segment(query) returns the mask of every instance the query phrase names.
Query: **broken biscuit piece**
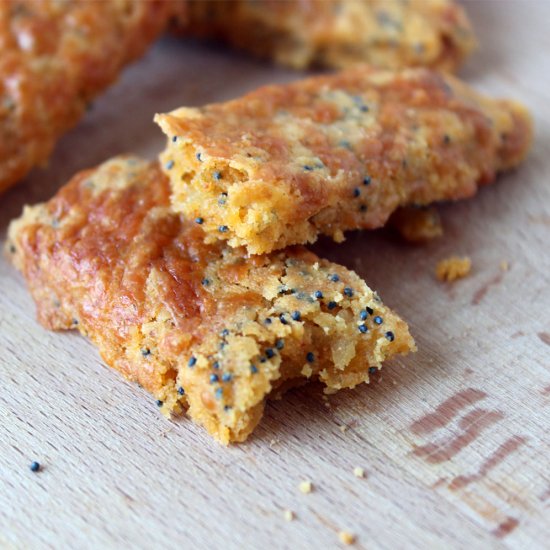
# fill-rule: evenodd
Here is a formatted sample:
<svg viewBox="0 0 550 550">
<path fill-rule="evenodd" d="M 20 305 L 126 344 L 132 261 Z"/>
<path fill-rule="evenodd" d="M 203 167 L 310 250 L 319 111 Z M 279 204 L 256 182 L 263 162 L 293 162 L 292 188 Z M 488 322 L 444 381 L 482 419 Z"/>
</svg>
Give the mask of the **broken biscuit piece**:
<svg viewBox="0 0 550 550">
<path fill-rule="evenodd" d="M 413 66 L 425 66 L 454 71 L 474 49 L 476 43 L 472 29 L 464 10 L 460 5 L 450 0 L 304 0 L 297 1 L 257 0 L 252 2 L 248 0 L 190 0 L 180 20 L 181 30 L 186 34 L 215 38 L 242 50 L 293 68 L 302 69 L 312 65 L 339 68 L 343 68 L 363 61 L 380 67 L 393 68 Z"/>
<path fill-rule="evenodd" d="M 141 55 L 161 32 L 173 10 L 174 3 L 161 0 L 119 0 L 97 1 L 75 0 L 11 0 L 0 2 L 0 193 L 22 178 L 35 166 L 44 166 L 57 140 L 84 115 L 92 100 L 116 79 L 124 66 Z"/>
<path fill-rule="evenodd" d="M 268 396 L 305 378 L 316 379 L 332 389 L 348 388 L 369 380 L 369 373 L 377 370 L 385 359 L 412 351 L 415 347 L 405 322 L 387 308 L 356 274 L 298 247 L 268 255 L 248 257 L 243 249 L 230 249 L 220 240 L 207 245 L 201 219 L 189 220 L 171 210 L 169 203 L 170 186 L 158 166 L 132 157 L 120 157 L 78 174 L 47 203 L 25 208 L 22 217 L 10 225 L 7 252 L 25 278 L 36 303 L 39 321 L 49 329 L 77 329 L 96 344 L 105 362 L 152 393 L 163 413 L 169 414 L 188 408 L 189 415 L 223 443 L 245 440 L 260 419 Z"/>
<path fill-rule="evenodd" d="M 167 147 L 161 156 L 163 169 L 172 182 L 172 206 L 192 218 L 200 217 L 212 239 L 226 239 L 231 247 L 246 246 L 250 253 L 261 254 L 290 245 L 315 241 L 320 233 L 341 241 L 345 230 L 379 228 L 398 207 L 471 197 L 480 185 L 493 181 L 498 172 L 515 166 L 525 157 L 531 141 L 531 121 L 526 109 L 511 101 L 486 99 L 456 79 L 425 69 L 409 69 L 398 72 L 382 71 L 362 65 L 336 74 L 312 78 L 290 84 L 266 86 L 239 99 L 198 108 L 182 108 L 155 118 L 169 139 Z"/>
</svg>

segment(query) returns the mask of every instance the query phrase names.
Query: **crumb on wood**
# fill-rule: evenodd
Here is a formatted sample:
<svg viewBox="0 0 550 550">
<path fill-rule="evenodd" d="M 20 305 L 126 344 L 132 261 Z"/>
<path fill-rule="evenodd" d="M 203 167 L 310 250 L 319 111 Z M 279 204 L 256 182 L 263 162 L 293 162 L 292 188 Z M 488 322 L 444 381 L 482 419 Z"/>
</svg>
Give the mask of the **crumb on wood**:
<svg viewBox="0 0 550 550">
<path fill-rule="evenodd" d="M 284 519 L 289 522 L 293 521 L 295 519 L 295 515 L 294 512 L 288 509 L 285 509 L 284 512 Z"/>
<path fill-rule="evenodd" d="M 312 492 L 313 488 L 312 482 L 308 480 L 303 480 L 299 485 L 299 490 L 304 494 L 308 494 Z"/>
<path fill-rule="evenodd" d="M 359 467 L 355 467 L 353 471 L 355 477 L 359 478 L 363 478 L 365 477 L 364 470 L 363 468 Z"/>
<path fill-rule="evenodd" d="M 436 275 L 439 280 L 450 282 L 467 276 L 471 270 L 471 260 L 468 256 L 463 257 L 454 256 L 441 260 L 436 267 Z"/>
<path fill-rule="evenodd" d="M 438 211 L 433 207 L 405 207 L 396 211 L 390 219 L 390 225 L 393 226 L 404 240 L 410 243 L 417 244 L 421 244 L 442 236 L 443 234 L 443 226 Z"/>
<path fill-rule="evenodd" d="M 345 433 L 347 431 L 348 427 L 349 426 L 342 424 L 344 425 L 340 425 L 339 428 L 342 433 Z"/>
<path fill-rule="evenodd" d="M 500 262 L 500 267 L 501 271 L 506 272 L 509 270 L 509 262 L 505 260 L 504 260 Z"/>
<path fill-rule="evenodd" d="M 341 542 L 346 545 L 352 545 L 355 541 L 355 535 L 347 531 L 340 531 L 338 536 Z"/>
</svg>

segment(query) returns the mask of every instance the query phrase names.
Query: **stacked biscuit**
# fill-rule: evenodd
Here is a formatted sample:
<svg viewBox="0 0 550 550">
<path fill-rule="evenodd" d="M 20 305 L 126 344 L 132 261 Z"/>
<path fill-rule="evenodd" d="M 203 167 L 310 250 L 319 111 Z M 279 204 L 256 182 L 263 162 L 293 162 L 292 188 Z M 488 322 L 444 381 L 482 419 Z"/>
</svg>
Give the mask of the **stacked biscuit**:
<svg viewBox="0 0 550 550">
<path fill-rule="evenodd" d="M 472 196 L 479 185 L 493 181 L 497 173 L 517 165 L 525 156 L 531 141 L 531 122 L 525 109 L 514 102 L 484 98 L 453 77 L 427 68 L 390 69 L 356 64 L 340 72 L 281 86 L 268 86 L 234 101 L 157 115 L 156 119 L 168 138 L 158 164 L 125 155 L 78 174 L 47 203 L 27 208 L 9 229 L 8 254 L 26 279 L 38 309 L 39 320 L 50 329 L 78 329 L 96 344 L 106 362 L 151 392 L 166 415 L 184 410 L 221 442 L 243 441 L 257 425 L 269 396 L 307 380 L 319 380 L 331 391 L 367 382 L 384 360 L 416 349 L 406 324 L 353 271 L 319 258 L 302 246 L 323 233 L 341 241 L 346 230 L 380 228 L 398 208 Z M 289 44 L 313 44 L 304 61 L 346 66 L 361 58 L 394 67 L 400 55 L 381 39 L 360 41 L 352 56 L 340 39 L 346 3 L 334 2 L 334 17 L 322 10 L 319 20 L 302 12 L 304 4 L 286 4 L 282 15 L 278 4 L 265 1 L 264 7 L 275 11 L 265 24 L 285 27 L 284 41 L 274 32 L 266 52 L 279 60 L 279 46 L 289 53 Z M 443 13 L 447 37 L 454 13 L 461 29 L 466 19 L 451 3 L 411 3 L 409 7 L 421 21 L 430 20 L 425 13 Z M 212 13 L 201 15 L 205 20 L 247 22 L 247 3 L 234 2 L 231 9 L 212 3 Z M 392 5 L 396 22 L 401 4 L 365 2 L 364 15 L 385 28 L 393 28 L 381 14 Z M 455 58 L 467 48 L 457 39 L 430 57 L 429 66 Z M 290 21 L 305 19 L 311 32 L 295 34 Z M 402 39 L 398 51 L 410 52 L 411 29 Z M 186 17 L 197 18 L 202 10 L 186 4 Z M 220 19 L 215 14 L 226 9 L 230 12 Z"/>
</svg>

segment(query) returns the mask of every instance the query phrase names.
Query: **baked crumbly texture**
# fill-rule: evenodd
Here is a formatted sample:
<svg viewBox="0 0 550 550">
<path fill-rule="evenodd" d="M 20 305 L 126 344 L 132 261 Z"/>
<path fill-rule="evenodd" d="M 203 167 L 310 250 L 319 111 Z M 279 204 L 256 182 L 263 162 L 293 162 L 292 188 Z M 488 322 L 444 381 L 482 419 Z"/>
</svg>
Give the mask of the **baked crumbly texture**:
<svg viewBox="0 0 550 550">
<path fill-rule="evenodd" d="M 232 247 L 245 245 L 250 253 L 262 253 L 294 244 L 314 241 L 321 232 L 342 241 L 344 230 L 381 227 L 398 207 L 471 197 L 479 185 L 493 181 L 497 172 L 516 166 L 524 157 L 531 143 L 532 127 L 528 112 L 515 102 L 484 98 L 456 79 L 425 69 L 411 69 L 395 72 L 360 66 L 332 75 L 317 77 L 286 85 L 267 86 L 234 101 L 197 108 L 184 108 L 154 117 L 168 137 L 168 144 L 161 156 L 163 167 L 172 182 L 174 208 L 190 217 L 203 217 L 205 229 L 217 239 L 226 239 Z"/>
<path fill-rule="evenodd" d="M 170 186 L 158 166 L 132 157 L 120 157 L 78 175 L 49 202 L 25 209 L 22 217 L 10 225 L 7 252 L 25 278 L 36 303 L 39 321 L 48 329 L 77 329 L 96 343 L 105 362 L 152 393 L 166 415 L 188 408 L 189 415 L 223 443 L 244 440 L 258 423 L 268 396 L 305 380 L 318 379 L 330 389 L 348 388 L 369 380 L 369 373 L 381 367 L 381 362 L 397 354 L 406 354 L 415 347 L 405 322 L 387 308 L 355 273 L 320 258 L 300 247 L 264 256 L 246 257 L 244 249 L 229 249 L 221 240 L 207 245 L 201 225 L 173 212 L 169 205 Z"/>
<path fill-rule="evenodd" d="M 443 235 L 443 227 L 439 213 L 436 208 L 432 206 L 420 207 L 411 206 L 398 209 L 391 217 L 389 223 L 400 235 L 406 241 L 410 243 L 417 244 L 425 243 Z"/>
<path fill-rule="evenodd" d="M 441 281 L 452 282 L 458 279 L 466 277 L 471 272 L 471 259 L 468 257 L 461 257 L 453 256 L 449 258 L 441 260 L 436 267 L 436 278 Z"/>
<path fill-rule="evenodd" d="M 451 0 L 308 0 L 292 1 L 270 0 L 209 0 L 191 0 L 179 22 L 184 33 L 220 39 L 240 49 L 294 68 L 304 68 L 312 65 L 343 68 L 363 61 L 383 68 L 396 68 L 414 66 L 426 66 L 453 71 L 472 52 L 476 44 L 472 29 L 464 10 Z"/>
<path fill-rule="evenodd" d="M 172 2 L 128 0 L 91 1 L 83 0 L 11 0 L 0 2 L 0 193 L 26 175 L 33 167 L 45 164 L 58 138 L 81 118 L 93 98 L 115 80 L 124 65 L 141 55 L 163 29 L 173 8 Z"/>
</svg>

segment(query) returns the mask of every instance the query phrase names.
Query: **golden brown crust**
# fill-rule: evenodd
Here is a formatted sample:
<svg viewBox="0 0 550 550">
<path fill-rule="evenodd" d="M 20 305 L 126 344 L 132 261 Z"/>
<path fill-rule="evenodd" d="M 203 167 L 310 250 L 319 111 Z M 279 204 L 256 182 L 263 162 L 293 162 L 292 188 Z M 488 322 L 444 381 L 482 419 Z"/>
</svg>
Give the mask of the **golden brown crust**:
<svg viewBox="0 0 550 550">
<path fill-rule="evenodd" d="M 78 329 L 96 343 L 105 361 L 132 380 L 136 380 L 162 402 L 163 412 L 170 413 L 188 406 L 190 416 L 223 442 L 244 440 L 261 418 L 266 397 L 303 379 L 318 379 L 331 389 L 350 387 L 369 380 L 369 368 L 379 368 L 383 360 L 415 348 L 405 323 L 386 307 L 354 272 L 321 259 L 300 247 L 266 256 L 247 257 L 242 249 L 232 250 L 219 241 L 206 245 L 201 225 L 184 219 L 169 208 L 169 183 L 158 167 L 135 158 L 121 157 L 79 174 L 48 203 L 29 208 L 9 228 L 8 254 L 23 273 L 37 305 L 38 318 L 48 329 Z"/>
<path fill-rule="evenodd" d="M 118 0 L 100 1 L 70 0 L 62 2 L 51 0 L 12 0 L 0 2 L 0 193 L 23 177 L 33 167 L 46 162 L 58 138 L 78 121 L 92 99 L 116 78 L 124 65 L 138 57 L 163 29 L 172 8 L 172 3 L 159 0 Z"/>
<path fill-rule="evenodd" d="M 191 0 L 180 18 L 180 26 L 184 33 L 221 39 L 238 48 L 295 68 L 302 68 L 313 65 L 343 68 L 359 62 L 365 62 L 385 68 L 420 66 L 434 67 L 453 71 L 475 47 L 475 38 L 464 10 L 451 0 L 327 0 L 302 0 L 298 1 L 278 0 L 209 0 Z"/>
<path fill-rule="evenodd" d="M 411 69 L 395 72 L 359 66 L 333 75 L 312 78 L 287 85 L 266 86 L 239 99 L 202 108 L 183 108 L 155 118 L 168 137 L 168 146 L 161 157 L 164 169 L 172 181 L 174 207 L 191 217 L 200 216 L 205 219 L 204 227 L 216 238 L 227 239 L 232 247 L 245 245 L 251 253 L 262 253 L 293 244 L 314 241 L 320 232 L 340 240 L 344 230 L 381 227 L 397 207 L 464 198 L 474 195 L 479 184 L 491 182 L 499 171 L 515 166 L 525 157 L 530 145 L 532 132 L 529 114 L 523 107 L 513 102 L 483 97 L 456 79 L 425 69 Z"/>
</svg>

